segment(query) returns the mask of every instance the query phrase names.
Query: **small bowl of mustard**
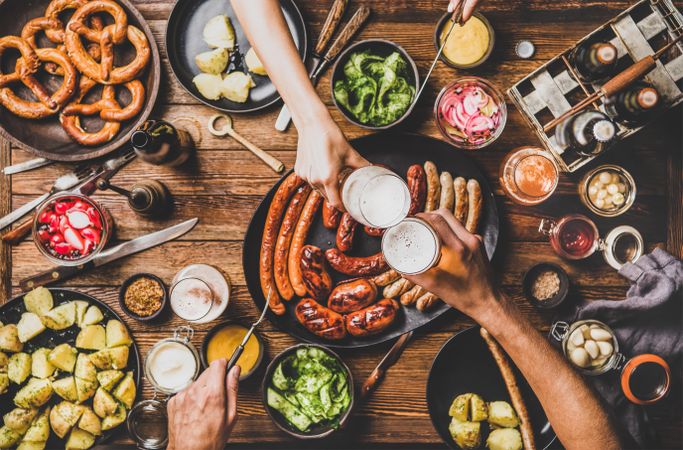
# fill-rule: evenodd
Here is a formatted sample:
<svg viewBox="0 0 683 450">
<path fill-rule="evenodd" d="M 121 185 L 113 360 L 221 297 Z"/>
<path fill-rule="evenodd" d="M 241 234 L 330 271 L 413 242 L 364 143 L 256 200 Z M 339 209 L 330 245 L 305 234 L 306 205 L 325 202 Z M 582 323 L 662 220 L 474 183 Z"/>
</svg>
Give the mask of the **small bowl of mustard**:
<svg viewBox="0 0 683 450">
<path fill-rule="evenodd" d="M 250 327 L 236 321 L 229 320 L 220 323 L 209 330 L 202 343 L 200 355 L 202 365 L 206 368 L 215 360 L 223 358 L 229 360 L 232 356 L 234 351 L 241 343 Z M 256 372 L 259 368 L 263 360 L 264 350 L 264 345 L 262 340 L 257 331 L 255 330 L 245 346 L 242 354 L 236 363 L 241 367 L 240 377 L 240 381 L 244 381 Z"/>
<path fill-rule="evenodd" d="M 475 12 L 464 25 L 456 24 L 452 31 L 441 55 L 440 59 L 451 67 L 459 69 L 472 69 L 486 62 L 492 53 L 495 43 L 495 32 L 489 21 L 480 12 Z M 435 29 L 434 38 L 434 45 L 438 51 L 447 35 L 451 24 L 452 13 L 447 13 L 440 18 Z"/>
<path fill-rule="evenodd" d="M 163 312 L 168 301 L 168 291 L 164 283 L 158 276 L 147 273 L 138 273 L 125 280 L 121 286 L 119 292 L 119 303 L 121 308 L 126 314 L 135 319 L 142 322 L 156 321 Z"/>
</svg>

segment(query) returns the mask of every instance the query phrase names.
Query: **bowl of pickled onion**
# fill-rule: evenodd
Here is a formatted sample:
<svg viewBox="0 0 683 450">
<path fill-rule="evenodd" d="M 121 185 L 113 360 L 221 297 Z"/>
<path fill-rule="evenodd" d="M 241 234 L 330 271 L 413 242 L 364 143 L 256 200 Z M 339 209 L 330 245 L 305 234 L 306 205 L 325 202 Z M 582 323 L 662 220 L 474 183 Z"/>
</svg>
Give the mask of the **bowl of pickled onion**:
<svg viewBox="0 0 683 450">
<path fill-rule="evenodd" d="M 485 147 L 493 142 L 502 134 L 507 118 L 507 109 L 503 95 L 494 85 L 483 79 L 476 77 L 464 77 L 456 80 L 444 87 L 436 99 L 434 110 L 435 119 L 437 126 L 445 138 L 458 148 L 470 150 L 477 150 Z"/>
</svg>

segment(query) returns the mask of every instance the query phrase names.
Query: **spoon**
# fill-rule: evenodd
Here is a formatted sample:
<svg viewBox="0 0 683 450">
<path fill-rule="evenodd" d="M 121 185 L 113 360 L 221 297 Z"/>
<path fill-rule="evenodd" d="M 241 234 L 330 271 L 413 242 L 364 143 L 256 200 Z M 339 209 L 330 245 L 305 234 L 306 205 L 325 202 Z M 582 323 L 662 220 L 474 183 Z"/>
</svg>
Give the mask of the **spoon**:
<svg viewBox="0 0 683 450">
<path fill-rule="evenodd" d="M 208 128 L 211 134 L 218 137 L 223 137 L 228 135 L 236 140 L 255 155 L 263 161 L 277 173 L 283 172 L 285 165 L 279 160 L 266 152 L 242 136 L 234 130 L 232 120 L 230 116 L 225 114 L 216 114 L 209 119 L 208 124 Z M 216 122 L 221 119 L 225 119 L 226 124 L 220 130 L 215 128 Z"/>
<path fill-rule="evenodd" d="M 226 368 L 226 372 L 229 372 L 234 367 L 244 350 L 244 348 L 252 335 L 255 329 L 260 323 L 264 319 L 266 311 L 269 309 L 270 291 L 269 291 L 267 300 L 264 305 L 263 310 L 258 320 L 254 323 L 252 325 L 246 334 L 239 346 L 235 350 L 232 355 L 228 363 Z"/>
</svg>

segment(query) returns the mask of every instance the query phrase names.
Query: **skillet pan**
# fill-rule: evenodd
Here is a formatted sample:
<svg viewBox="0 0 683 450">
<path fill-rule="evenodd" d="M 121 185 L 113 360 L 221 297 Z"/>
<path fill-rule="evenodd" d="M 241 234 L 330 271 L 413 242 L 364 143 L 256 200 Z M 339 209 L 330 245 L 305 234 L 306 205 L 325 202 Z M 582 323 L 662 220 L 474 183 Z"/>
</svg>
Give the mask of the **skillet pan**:
<svg viewBox="0 0 683 450">
<path fill-rule="evenodd" d="M 479 232 L 483 238 L 488 258 L 492 257 L 497 244 L 499 229 L 499 219 L 494 196 L 483 174 L 469 155 L 440 140 L 417 134 L 393 132 L 384 132 L 355 139 L 350 144 L 372 163 L 384 163 L 403 177 L 411 164 L 422 164 L 427 160 L 432 160 L 440 171 L 448 171 L 454 176 L 477 179 L 482 187 L 483 207 Z M 326 340 L 311 333 L 298 323 L 294 313 L 296 298 L 288 303 L 286 313 L 280 317 L 268 311 L 269 320 L 283 331 L 303 341 L 335 348 L 358 348 L 379 344 L 426 325 L 450 309 L 446 304 L 441 303 L 428 312 L 421 312 L 412 307 L 401 307 L 395 322 L 390 328 L 377 335 L 361 338 L 349 336 L 339 341 Z M 281 179 L 263 199 L 251 220 L 245 237 L 243 249 L 243 267 L 249 292 L 259 310 L 265 306 L 265 298 L 261 291 L 259 277 L 259 256 L 263 230 L 268 208 Z M 309 232 L 307 243 L 319 246 L 323 251 L 334 246 L 336 233 L 322 226 L 321 214 L 317 214 Z M 380 238 L 371 237 L 359 230 L 351 254 L 359 256 L 374 254 L 380 250 Z M 350 277 L 330 270 L 335 284 Z"/>
</svg>

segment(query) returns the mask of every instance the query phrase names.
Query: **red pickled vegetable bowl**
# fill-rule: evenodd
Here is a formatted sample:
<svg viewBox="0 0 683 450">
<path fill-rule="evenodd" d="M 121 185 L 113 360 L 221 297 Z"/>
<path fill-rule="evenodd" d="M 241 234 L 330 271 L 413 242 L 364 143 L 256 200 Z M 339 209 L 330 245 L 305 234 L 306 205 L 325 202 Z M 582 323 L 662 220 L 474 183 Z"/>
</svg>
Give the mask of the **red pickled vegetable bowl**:
<svg viewBox="0 0 683 450">
<path fill-rule="evenodd" d="M 475 77 L 468 77 L 456 80 L 443 88 L 436 100 L 434 111 L 435 120 L 438 127 L 444 137 L 457 147 L 469 150 L 477 150 L 489 145 L 499 137 L 503 130 L 507 119 L 507 109 L 503 95 L 495 86 L 483 79 Z"/>
<path fill-rule="evenodd" d="M 105 246 L 109 237 L 110 227 L 109 216 L 103 208 L 88 197 L 66 193 L 52 197 L 41 206 L 34 219 L 33 230 L 34 241 L 39 250 L 49 259 L 60 265 L 74 265 L 81 264 L 91 259 Z"/>
</svg>

